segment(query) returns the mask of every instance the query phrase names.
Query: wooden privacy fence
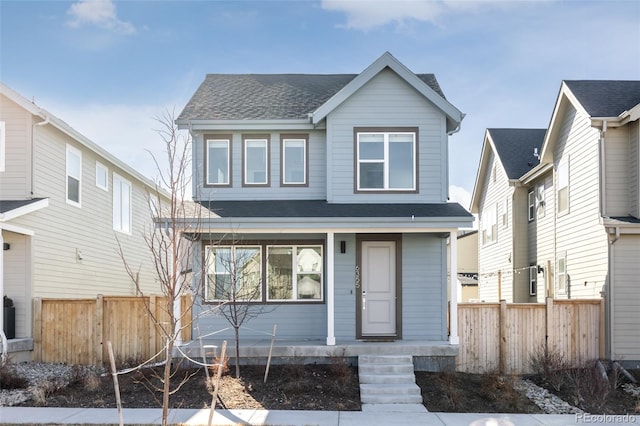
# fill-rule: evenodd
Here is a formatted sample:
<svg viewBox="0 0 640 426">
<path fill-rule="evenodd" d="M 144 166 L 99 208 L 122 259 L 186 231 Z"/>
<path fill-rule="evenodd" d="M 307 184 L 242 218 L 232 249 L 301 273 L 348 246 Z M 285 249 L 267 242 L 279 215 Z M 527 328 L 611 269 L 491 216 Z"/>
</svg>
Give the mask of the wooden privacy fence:
<svg viewBox="0 0 640 426">
<path fill-rule="evenodd" d="M 499 303 L 467 303 L 458 305 L 458 318 L 460 350 L 456 363 L 458 371 L 479 373 L 490 371 L 497 371 L 508 374 L 523 374 L 530 373 L 530 356 L 536 352 L 547 349 L 563 356 L 565 361 L 573 365 L 580 365 L 586 361 L 604 357 L 604 300 L 554 300 L 549 298 L 545 303 L 518 303 L 508 304 L 503 301 Z"/>
<path fill-rule="evenodd" d="M 107 341 L 111 341 L 116 355 L 122 361 L 129 359 L 145 360 L 162 350 L 165 344 L 163 333 L 152 319 L 148 312 L 153 312 L 160 323 L 167 324 L 168 316 L 165 296 L 99 296 L 95 299 L 52 299 L 34 298 L 34 360 L 46 362 L 62 362 L 71 364 L 100 365 L 107 360 Z M 181 336 L 182 340 L 191 340 L 191 296 L 181 296 L 182 325 Z M 165 360 L 164 352 L 156 361 Z"/>
</svg>

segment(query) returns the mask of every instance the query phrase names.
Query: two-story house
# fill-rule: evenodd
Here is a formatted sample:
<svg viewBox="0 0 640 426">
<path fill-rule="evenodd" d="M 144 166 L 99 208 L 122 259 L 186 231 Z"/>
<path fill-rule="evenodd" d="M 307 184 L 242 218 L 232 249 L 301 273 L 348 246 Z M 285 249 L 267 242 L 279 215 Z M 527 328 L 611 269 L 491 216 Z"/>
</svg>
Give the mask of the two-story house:
<svg viewBox="0 0 640 426">
<path fill-rule="evenodd" d="M 160 294 L 149 250 L 143 235 L 152 225 L 148 194 L 158 194 L 154 183 L 91 141 L 54 115 L 25 98 L 4 84 L 0 84 L 0 238 L 3 248 L 0 252 L 0 293 L 12 299 L 15 306 L 15 336 L 8 341 L 8 350 L 14 360 L 27 359 L 33 346 L 32 303 L 33 297 L 52 298 L 92 298 L 98 295 L 136 295 L 135 285 L 127 274 L 118 247 L 119 242 L 130 264 L 139 269 L 139 284 L 144 293 Z"/>
<path fill-rule="evenodd" d="M 464 115 L 445 98 L 433 74 L 415 74 L 387 52 L 359 74 L 315 75 L 285 74 L 207 75 L 176 121 L 180 128 L 189 129 L 193 139 L 193 198 L 215 214 L 198 223 L 206 277 L 204 290 L 198 290 L 201 311 L 224 300 L 231 273 L 225 266 L 232 257 L 245 287 L 257 295 L 251 302 L 271 307 L 251 327 L 268 333 L 276 322 L 279 338 L 301 341 L 316 341 L 327 347 L 360 341 L 379 340 L 438 342 L 457 348 L 457 327 L 452 324 L 450 337 L 447 328 L 447 256 L 454 256 L 452 274 L 456 274 L 455 247 L 447 251 L 447 238 L 472 223 L 473 217 L 457 203 L 448 203 L 448 135 L 457 131 Z M 199 318 L 200 328 L 211 332 L 229 327 L 223 318 L 213 315 Z"/>
<path fill-rule="evenodd" d="M 513 225 L 506 224 L 508 231 L 521 249 L 524 261 L 514 265 L 513 270 L 522 271 L 529 265 L 529 273 L 520 274 L 526 278 L 513 286 L 524 296 L 513 301 L 525 301 L 528 288 L 531 301 L 542 301 L 544 297 L 565 298 L 605 298 L 607 309 L 607 355 L 613 359 L 629 362 L 640 360 L 640 312 L 636 306 L 640 296 L 639 276 L 640 272 L 640 128 L 640 81 L 563 81 L 541 149 L 537 151 L 540 162 L 533 162 L 531 170 L 515 177 L 514 190 L 522 189 L 521 203 L 513 203 Z M 481 224 L 491 215 L 484 201 L 494 196 L 491 187 L 482 186 L 486 180 L 479 171 L 472 210 L 480 214 Z M 479 243 L 479 264 L 483 271 L 483 261 L 490 262 L 489 245 Z M 480 172 L 485 167 L 481 159 Z M 536 289 L 535 298 L 530 289 Z M 494 264 L 490 269 L 501 268 Z M 496 286 L 489 284 L 488 291 Z"/>
</svg>

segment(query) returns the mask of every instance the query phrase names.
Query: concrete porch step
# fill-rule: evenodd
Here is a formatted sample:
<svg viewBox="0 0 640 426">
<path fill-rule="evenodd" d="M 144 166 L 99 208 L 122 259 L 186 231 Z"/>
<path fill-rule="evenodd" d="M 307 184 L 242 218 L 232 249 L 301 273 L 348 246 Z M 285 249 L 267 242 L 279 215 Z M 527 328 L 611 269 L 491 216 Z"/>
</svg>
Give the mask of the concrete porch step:
<svg viewBox="0 0 640 426">
<path fill-rule="evenodd" d="M 409 405 L 422 404 L 422 398 L 420 389 L 415 382 L 415 376 L 412 356 L 408 355 L 377 356 L 373 355 L 361 355 L 358 360 L 361 402 L 366 405 L 371 404 L 392 404 Z"/>
<path fill-rule="evenodd" d="M 370 375 L 398 375 L 396 374 L 408 375 L 409 374 L 414 375 L 414 369 L 413 364 L 406 364 L 386 363 L 380 364 L 368 363 L 360 364 L 360 361 L 358 365 L 359 374 Z"/>
<path fill-rule="evenodd" d="M 378 364 L 376 365 L 385 364 L 413 364 L 412 356 L 408 355 L 383 355 L 385 356 L 377 355 L 362 355 L 358 357 L 359 363 L 370 364 Z"/>
<path fill-rule="evenodd" d="M 415 376 L 412 372 L 412 374 L 359 374 L 360 384 L 383 384 L 406 383 L 415 383 Z"/>
<path fill-rule="evenodd" d="M 361 395 L 361 400 L 362 404 L 422 404 L 422 399 L 421 395 L 405 395 L 401 397 L 396 395 Z"/>
<path fill-rule="evenodd" d="M 375 395 L 396 395 L 400 396 L 411 395 L 420 395 L 420 388 L 415 383 L 411 384 L 398 383 L 396 384 L 386 384 L 382 386 L 378 384 L 360 384 L 360 388 L 361 396 L 364 395 L 370 396 Z"/>
</svg>

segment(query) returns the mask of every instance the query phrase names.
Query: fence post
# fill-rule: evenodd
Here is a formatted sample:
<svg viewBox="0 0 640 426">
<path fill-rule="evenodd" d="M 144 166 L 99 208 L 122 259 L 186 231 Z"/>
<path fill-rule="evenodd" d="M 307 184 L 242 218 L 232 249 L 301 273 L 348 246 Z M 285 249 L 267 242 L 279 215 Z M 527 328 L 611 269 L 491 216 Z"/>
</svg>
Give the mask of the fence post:
<svg viewBox="0 0 640 426">
<path fill-rule="evenodd" d="M 606 359 L 605 338 L 605 321 L 606 323 L 605 315 L 606 317 L 605 308 L 605 301 L 604 296 L 600 299 L 599 322 L 599 359 Z"/>
<path fill-rule="evenodd" d="M 497 274 L 498 294 L 498 301 L 501 302 L 502 300 L 502 287 L 501 283 L 502 279 L 501 274 L 502 276 L 501 270 L 498 270 Z"/>
<path fill-rule="evenodd" d="M 156 347 L 157 337 L 157 333 L 156 320 L 153 320 L 158 318 L 156 314 L 156 303 L 157 303 L 155 294 L 154 295 L 149 296 L 148 310 L 150 315 L 145 316 L 149 322 L 149 343 L 150 355 L 155 354 L 157 350 Z"/>
<path fill-rule="evenodd" d="M 499 321 L 499 369 L 501 374 L 506 374 L 507 349 L 507 322 L 506 318 L 507 310 L 507 305 L 506 300 L 500 300 Z"/>
<path fill-rule="evenodd" d="M 95 339 L 96 346 L 94 352 L 94 364 L 97 366 L 101 366 L 103 363 L 103 352 L 104 348 L 103 343 L 104 304 L 103 295 L 99 294 L 96 299 L 96 304 L 94 324 L 94 331 Z"/>
<path fill-rule="evenodd" d="M 549 347 L 549 339 L 553 324 L 552 325 L 553 319 L 553 298 L 548 297 L 546 298 L 545 309 L 545 354 L 549 352 L 550 348 Z"/>
<path fill-rule="evenodd" d="M 35 361 L 42 361 L 42 301 L 41 297 L 35 297 L 33 301 L 33 326 L 34 348 L 34 355 Z"/>
</svg>

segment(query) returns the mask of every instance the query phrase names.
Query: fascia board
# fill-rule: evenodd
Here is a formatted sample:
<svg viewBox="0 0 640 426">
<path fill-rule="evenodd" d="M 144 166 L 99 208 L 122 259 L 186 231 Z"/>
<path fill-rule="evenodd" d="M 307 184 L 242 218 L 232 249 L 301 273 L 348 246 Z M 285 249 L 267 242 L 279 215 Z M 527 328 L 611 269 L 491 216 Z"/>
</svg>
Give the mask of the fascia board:
<svg viewBox="0 0 640 426">
<path fill-rule="evenodd" d="M 486 174 L 486 170 L 488 165 L 488 157 L 489 155 L 488 150 L 489 144 L 488 140 L 489 136 L 488 134 L 488 130 L 485 130 L 485 135 L 482 148 L 480 160 L 478 167 L 474 188 L 472 192 L 472 196 L 470 205 L 470 209 L 471 213 L 479 213 L 480 189 L 480 184 L 483 180 Z"/>
<path fill-rule="evenodd" d="M 547 163 L 542 163 L 532 169 L 520 178 L 519 181 L 524 185 L 526 185 L 538 178 L 553 168 L 553 164 Z"/>
<path fill-rule="evenodd" d="M 321 126 L 314 125 L 306 119 L 292 119 L 290 120 L 192 120 L 186 123 L 178 124 L 178 128 L 184 130 L 196 131 L 233 130 L 312 130 L 321 128 Z"/>
<path fill-rule="evenodd" d="M 405 66 L 392 56 L 389 52 L 385 53 L 351 81 L 337 93 L 315 111 L 313 112 L 312 117 L 313 123 L 317 123 L 324 119 L 330 113 L 380 72 L 387 67 L 391 69 L 447 115 L 448 118 L 454 122 L 454 124 L 459 125 L 464 116 L 460 111 L 445 99 L 439 95 Z"/>
<path fill-rule="evenodd" d="M 46 207 L 50 204 L 48 198 L 43 198 L 45 199 L 40 200 L 0 214 L 0 222 L 8 221 L 16 218 L 36 211 Z"/>
</svg>

